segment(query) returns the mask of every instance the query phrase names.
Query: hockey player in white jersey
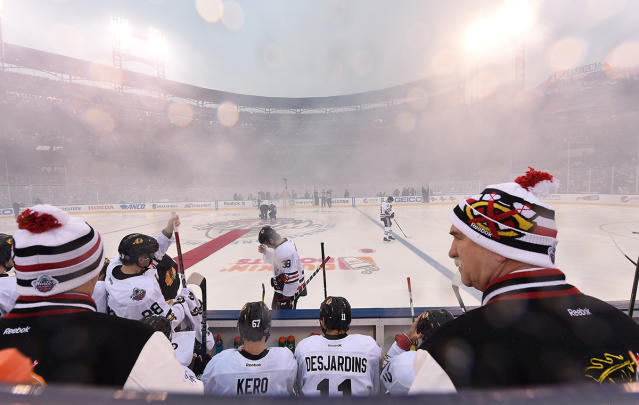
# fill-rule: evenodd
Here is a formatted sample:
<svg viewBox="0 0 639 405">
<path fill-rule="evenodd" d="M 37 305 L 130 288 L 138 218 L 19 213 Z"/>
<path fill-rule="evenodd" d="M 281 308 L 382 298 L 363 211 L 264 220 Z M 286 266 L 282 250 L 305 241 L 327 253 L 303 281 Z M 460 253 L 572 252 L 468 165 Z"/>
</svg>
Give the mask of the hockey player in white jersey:
<svg viewBox="0 0 639 405">
<path fill-rule="evenodd" d="M 394 218 L 394 212 L 392 209 L 392 204 L 391 204 L 394 200 L 393 196 L 388 196 L 386 200 L 381 202 L 380 211 L 380 219 L 384 224 L 384 236 L 383 241 L 387 242 L 395 239 L 392 234 L 392 223 L 391 219 Z"/>
<path fill-rule="evenodd" d="M 327 297 L 320 306 L 320 324 L 324 336 L 315 335 L 304 339 L 296 346 L 295 355 L 298 366 L 297 382 L 302 395 L 365 396 L 379 394 L 379 374 L 381 359 L 381 349 L 374 339 L 369 336 L 357 334 L 347 335 L 351 319 L 351 306 L 344 297 Z"/>
<path fill-rule="evenodd" d="M 139 233 L 129 234 L 122 239 L 118 248 L 119 256 L 111 260 L 107 269 L 105 284 L 108 296 L 108 307 L 116 316 L 138 320 L 151 315 L 161 315 L 170 320 L 174 329 L 185 319 L 186 312 L 196 309 L 197 303 L 192 292 L 184 288 L 172 306 L 168 304 L 163 295 L 157 279 L 155 270 L 152 266 L 154 260 L 161 260 L 173 240 L 172 236 L 175 222 L 179 225 L 179 220 L 178 216 L 172 216 L 167 225 L 155 238 Z"/>
<path fill-rule="evenodd" d="M 414 364 L 416 356 L 423 356 L 426 354 L 424 350 L 415 351 L 410 349 L 412 345 L 419 346 L 419 340 L 428 339 L 436 329 L 445 323 L 454 319 L 453 315 L 445 309 L 426 311 L 419 315 L 406 333 L 398 335 L 387 353 L 384 357 L 381 375 L 381 379 L 386 389 L 386 393 L 394 395 L 405 395 L 409 393 L 409 390 L 415 378 L 415 368 Z M 443 388 L 443 392 L 448 392 Z"/>
<path fill-rule="evenodd" d="M 202 376 L 206 393 L 220 395 L 294 395 L 294 389 L 297 367 L 294 357 L 290 350 L 284 347 L 276 347 L 266 348 L 266 342 L 270 334 L 271 316 L 268 307 L 262 302 L 248 302 L 240 311 L 238 322 L 239 335 L 245 343 L 237 349 L 227 349 L 217 354 L 207 365 Z"/>
<path fill-rule="evenodd" d="M 11 235 L 0 233 L 0 316 L 3 316 L 13 308 L 18 297 L 16 286 L 16 278 L 9 275 L 8 272 L 14 267 L 13 256 L 14 239 Z"/>
<path fill-rule="evenodd" d="M 297 297 L 306 295 L 306 290 L 304 286 L 297 296 L 298 287 L 304 282 L 304 274 L 301 262 L 295 245 L 291 239 L 283 238 L 270 226 L 265 226 L 260 231 L 258 237 L 259 244 L 258 251 L 264 255 L 264 262 L 272 264 L 274 275 L 271 279 L 271 284 L 274 289 L 274 293 L 272 304 L 272 309 L 295 309 L 297 304 Z"/>
<path fill-rule="evenodd" d="M 95 285 L 94 292 L 93 290 L 92 298 L 96 304 L 96 308 L 98 312 L 104 313 L 108 313 L 107 298 L 108 294 L 107 294 L 105 282 L 106 274 L 110 261 L 108 258 L 105 258 L 103 266 L 98 276 L 98 280 Z"/>
</svg>

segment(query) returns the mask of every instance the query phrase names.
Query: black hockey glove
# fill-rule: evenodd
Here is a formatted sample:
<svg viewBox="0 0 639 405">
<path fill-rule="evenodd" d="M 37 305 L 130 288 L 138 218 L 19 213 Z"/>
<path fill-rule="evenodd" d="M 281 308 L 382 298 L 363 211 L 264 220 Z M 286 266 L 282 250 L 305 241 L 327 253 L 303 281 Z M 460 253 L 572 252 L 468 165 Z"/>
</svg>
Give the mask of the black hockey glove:
<svg viewBox="0 0 639 405">
<path fill-rule="evenodd" d="M 394 218 L 394 213 L 393 211 L 390 215 L 390 218 Z"/>
<path fill-rule="evenodd" d="M 273 286 L 275 290 L 283 290 L 285 282 L 286 282 L 287 278 L 286 274 L 281 274 L 279 275 L 271 278 L 271 282 L 272 288 Z"/>
<path fill-rule="evenodd" d="M 454 320 L 454 316 L 448 311 L 444 309 L 437 310 L 430 310 L 426 311 L 422 314 L 421 318 L 418 323 L 416 328 L 416 332 L 423 335 L 423 341 L 427 340 L 436 330 L 444 324 L 452 320 Z"/>
</svg>

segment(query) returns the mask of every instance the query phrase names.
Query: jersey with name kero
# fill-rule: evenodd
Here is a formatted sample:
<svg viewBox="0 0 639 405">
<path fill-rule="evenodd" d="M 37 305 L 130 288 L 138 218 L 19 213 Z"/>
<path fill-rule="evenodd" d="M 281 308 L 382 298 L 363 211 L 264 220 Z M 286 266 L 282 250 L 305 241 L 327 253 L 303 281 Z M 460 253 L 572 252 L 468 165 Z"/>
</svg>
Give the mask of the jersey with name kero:
<svg viewBox="0 0 639 405">
<path fill-rule="evenodd" d="M 16 278 L 12 276 L 5 275 L 5 276 L 0 277 L 0 316 L 3 316 L 13 308 L 16 302 L 18 295 L 16 286 L 17 286 Z"/>
<path fill-rule="evenodd" d="M 380 218 L 384 218 L 389 217 L 392 212 L 392 206 L 389 202 L 385 201 L 384 200 L 381 204 L 380 209 Z"/>
<path fill-rule="evenodd" d="M 255 356 L 249 353 L 235 349 L 227 349 L 215 355 L 207 365 L 201 378 L 204 383 L 205 393 L 220 395 L 294 395 L 294 387 L 297 369 L 297 365 L 292 353 L 288 348 L 272 347 Z"/>
<path fill-rule="evenodd" d="M 266 249 L 264 255 L 264 261 L 272 264 L 275 277 L 281 274 L 286 274 L 286 279 L 284 285 L 283 290 L 275 290 L 283 295 L 289 297 L 295 295 L 299 285 L 303 282 L 304 275 L 300 259 L 295 245 L 292 240 L 288 239 L 274 249 Z"/>
<path fill-rule="evenodd" d="M 351 335 L 340 335 L 335 339 L 317 335 L 306 338 L 297 345 L 295 355 L 298 365 L 298 374 L 297 379 L 302 395 L 326 395 L 361 396 L 374 395 L 379 392 L 379 378 L 381 354 L 381 349 L 375 341 L 369 336 L 357 334 Z"/>
</svg>

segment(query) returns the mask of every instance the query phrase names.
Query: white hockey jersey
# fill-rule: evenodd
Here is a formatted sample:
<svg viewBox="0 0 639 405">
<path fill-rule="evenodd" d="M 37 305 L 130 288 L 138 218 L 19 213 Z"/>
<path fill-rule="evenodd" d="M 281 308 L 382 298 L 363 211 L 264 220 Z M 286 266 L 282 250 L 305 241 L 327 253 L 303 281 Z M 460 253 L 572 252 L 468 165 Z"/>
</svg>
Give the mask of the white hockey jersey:
<svg viewBox="0 0 639 405">
<path fill-rule="evenodd" d="M 246 352 L 235 349 L 227 349 L 215 355 L 207 365 L 202 376 L 206 393 L 220 395 L 294 395 L 294 388 L 297 366 L 294 356 L 288 348 L 280 347 L 271 347 L 258 356 L 253 356 Z"/>
<path fill-rule="evenodd" d="M 103 280 L 97 280 L 92 296 L 92 298 L 96 304 L 97 311 L 103 313 L 107 313 L 107 293 L 105 283 Z"/>
<path fill-rule="evenodd" d="M 294 296 L 299 286 L 304 280 L 304 274 L 299 256 L 295 245 L 292 240 L 287 238 L 285 242 L 281 244 L 274 249 L 266 248 L 264 254 L 264 262 L 272 264 L 275 277 L 283 273 L 287 275 L 283 290 L 275 290 L 283 295 L 289 297 Z"/>
<path fill-rule="evenodd" d="M 382 219 L 388 217 L 393 213 L 392 208 L 392 204 L 386 201 L 381 202 L 380 211 L 380 219 Z"/>
<path fill-rule="evenodd" d="M 0 278 L 0 317 L 3 316 L 13 308 L 15 304 L 18 297 L 17 288 L 17 280 L 15 276 L 10 276 L 5 273 Z"/>
<path fill-rule="evenodd" d="M 395 395 L 405 395 L 409 393 L 409 390 L 415 378 L 415 373 L 414 362 L 416 351 L 405 351 L 398 346 L 397 342 L 394 342 L 384 358 L 384 362 L 381 374 L 381 379 L 386 389 L 386 392 Z"/>
<path fill-rule="evenodd" d="M 369 336 L 357 334 L 351 335 L 340 335 L 335 338 L 316 335 L 303 339 L 296 347 L 295 355 L 298 366 L 297 382 L 303 395 L 325 395 L 362 396 L 375 395 L 379 393 L 379 377 L 381 357 L 381 349 L 374 339 Z"/>
</svg>

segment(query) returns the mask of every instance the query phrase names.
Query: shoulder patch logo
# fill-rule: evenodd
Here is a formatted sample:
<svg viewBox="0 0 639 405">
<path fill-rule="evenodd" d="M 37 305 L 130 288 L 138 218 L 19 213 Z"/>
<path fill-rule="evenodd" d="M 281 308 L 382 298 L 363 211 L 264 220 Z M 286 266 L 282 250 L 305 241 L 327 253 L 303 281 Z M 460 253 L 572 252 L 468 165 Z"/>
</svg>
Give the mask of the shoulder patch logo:
<svg viewBox="0 0 639 405">
<path fill-rule="evenodd" d="M 41 293 L 45 293 L 51 291 L 58 283 L 57 279 L 45 274 L 40 276 L 36 279 L 31 282 L 32 287 L 33 287 Z"/>
<path fill-rule="evenodd" d="M 133 300 L 139 301 L 143 299 L 145 297 L 146 293 L 147 292 L 143 289 L 137 288 L 138 287 L 134 288 L 130 297 Z"/>
</svg>

